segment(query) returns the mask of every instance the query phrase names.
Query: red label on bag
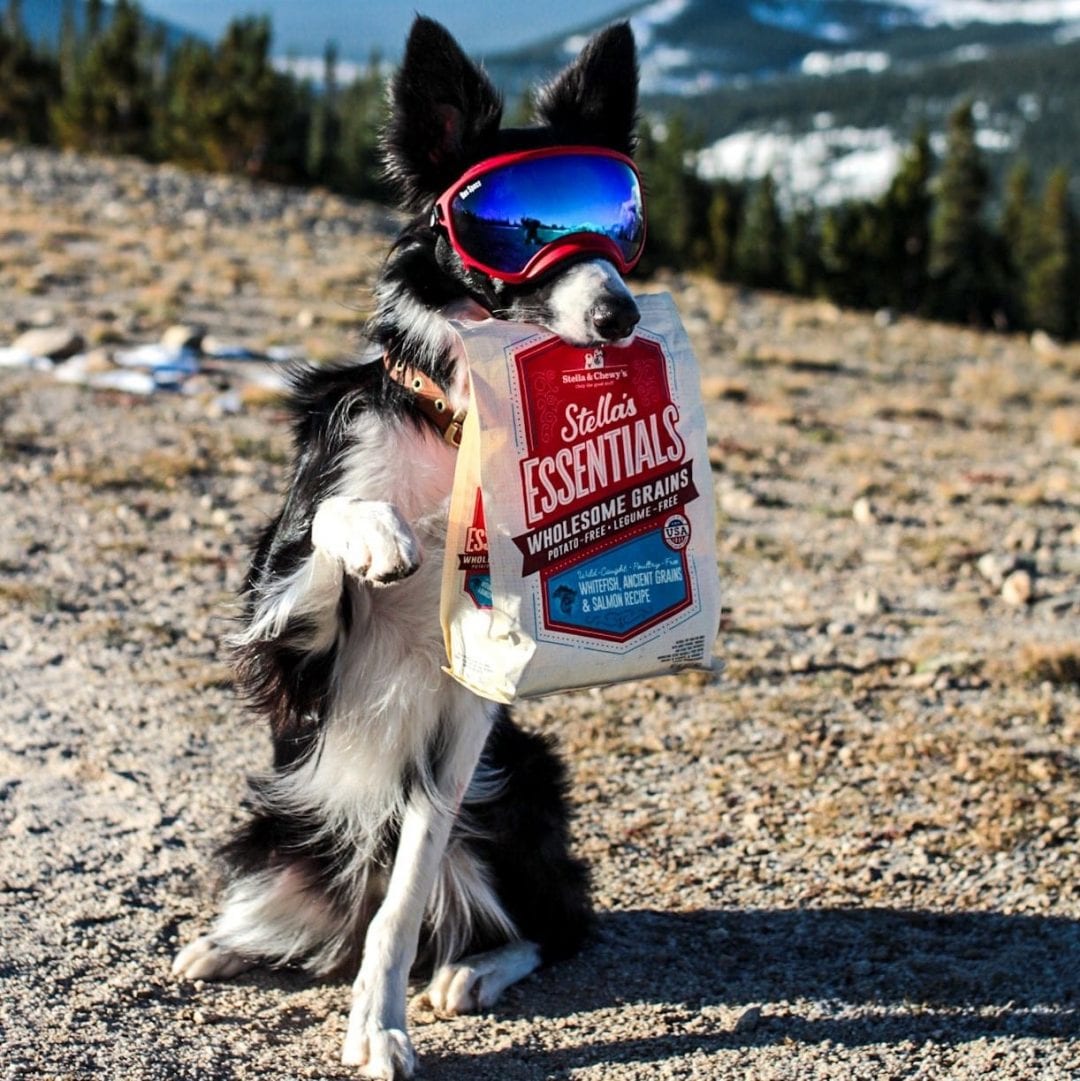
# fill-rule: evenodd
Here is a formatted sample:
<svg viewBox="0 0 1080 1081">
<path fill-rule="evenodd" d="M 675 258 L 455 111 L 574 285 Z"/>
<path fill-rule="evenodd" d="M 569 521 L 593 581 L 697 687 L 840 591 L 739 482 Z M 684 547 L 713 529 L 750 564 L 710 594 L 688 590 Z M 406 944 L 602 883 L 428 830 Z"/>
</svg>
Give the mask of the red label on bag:
<svg viewBox="0 0 1080 1081">
<path fill-rule="evenodd" d="M 550 337 L 515 354 L 520 424 L 526 449 L 519 466 L 526 532 L 512 538 L 523 556 L 522 577 L 540 573 L 545 627 L 567 633 L 624 642 L 692 603 L 684 551 L 689 540 L 689 523 L 681 508 L 698 496 L 679 426 L 679 410 L 672 398 L 667 362 L 659 343 L 639 334 L 631 344 L 621 348 L 582 350 Z"/>
</svg>

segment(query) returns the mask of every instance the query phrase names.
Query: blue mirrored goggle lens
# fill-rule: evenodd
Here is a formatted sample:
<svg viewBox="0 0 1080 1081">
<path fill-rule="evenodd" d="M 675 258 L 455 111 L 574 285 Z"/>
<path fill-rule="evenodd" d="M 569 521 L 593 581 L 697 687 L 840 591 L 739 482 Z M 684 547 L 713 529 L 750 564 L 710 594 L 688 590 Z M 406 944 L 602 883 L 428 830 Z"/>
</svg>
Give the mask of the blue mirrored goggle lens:
<svg viewBox="0 0 1080 1081">
<path fill-rule="evenodd" d="M 459 246 L 470 256 L 487 266 L 505 273 L 520 273 L 542 247 L 573 234 L 587 233 L 607 237 L 615 243 L 628 263 L 640 253 L 645 228 L 643 204 L 639 182 L 633 170 L 624 162 L 600 156 L 547 156 L 504 166 L 467 184 L 451 201 L 451 212 Z"/>
</svg>

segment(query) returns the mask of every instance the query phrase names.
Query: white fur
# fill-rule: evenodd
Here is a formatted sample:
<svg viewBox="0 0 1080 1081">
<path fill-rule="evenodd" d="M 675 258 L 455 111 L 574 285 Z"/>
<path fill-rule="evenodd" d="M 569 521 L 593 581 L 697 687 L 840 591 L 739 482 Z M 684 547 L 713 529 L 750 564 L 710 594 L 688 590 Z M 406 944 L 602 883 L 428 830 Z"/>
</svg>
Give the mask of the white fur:
<svg viewBox="0 0 1080 1081">
<path fill-rule="evenodd" d="M 379 311 L 415 344 L 423 343 L 431 359 L 436 359 L 453 345 L 454 336 L 452 329 L 439 311 L 425 305 L 410 293 L 402 290 L 393 282 L 381 281 L 374 290 Z"/>
<path fill-rule="evenodd" d="M 603 259 L 595 259 L 576 264 L 560 275 L 549 296 L 548 305 L 552 316 L 547 324 L 550 330 L 565 340 L 584 345 L 600 341 L 589 315 L 597 302 L 607 294 L 620 296 L 632 302 L 632 296 L 619 273 L 611 263 Z"/>
<path fill-rule="evenodd" d="M 316 557 L 320 554 L 339 560 L 344 571 L 355 579 L 376 585 L 398 581 L 415 572 L 424 556 L 422 546 L 409 524 L 393 504 L 382 501 L 339 496 L 328 499 L 319 507 L 312 525 L 312 540 Z"/>
<path fill-rule="evenodd" d="M 356 422 L 338 490 L 318 507 L 312 527 L 313 554 L 259 607 L 245 636 L 250 641 L 280 633 L 290 618 L 303 613 L 319 637 L 330 634 L 344 584 L 354 613 L 348 635 L 338 642 L 333 698 L 317 753 L 265 783 L 260 793 L 273 806 L 325 822 L 328 837 L 346 838 L 351 856 L 343 871 L 354 897 L 385 895 L 368 927 L 342 1059 L 370 1078 L 410 1077 L 416 1061 L 405 1028 L 406 989 L 424 915 L 454 930 L 434 942 L 440 964 L 460 952 L 472 919 L 513 938 L 515 932 L 480 867 L 461 845 L 445 852 L 452 824 L 490 729 L 495 709 L 441 673 L 444 651 L 437 605 L 454 451 L 436 437 L 366 415 Z M 302 871 L 288 870 L 240 879 L 226 895 L 224 909 L 210 934 L 179 953 L 173 971 L 189 978 L 223 978 L 248 965 L 247 958 L 272 956 L 281 963 L 306 956 L 314 969 L 328 967 L 370 912 L 358 911 L 346 922 L 306 891 Z M 388 881 L 370 882 L 375 842 L 393 822 L 400 822 L 399 846 Z M 424 775 L 436 732 L 444 744 L 436 776 Z M 409 769 L 420 775 L 406 800 L 400 781 Z"/>
<path fill-rule="evenodd" d="M 292 574 L 278 582 L 260 604 L 247 628 L 233 637 L 232 643 L 237 646 L 280 637 L 289 621 L 303 617 L 310 627 L 309 637 L 297 645 L 316 652 L 330 648 L 337 633 L 337 621 L 334 606 L 341 590 L 342 572 L 340 561 L 335 557 L 318 554 L 305 562 Z"/>
</svg>

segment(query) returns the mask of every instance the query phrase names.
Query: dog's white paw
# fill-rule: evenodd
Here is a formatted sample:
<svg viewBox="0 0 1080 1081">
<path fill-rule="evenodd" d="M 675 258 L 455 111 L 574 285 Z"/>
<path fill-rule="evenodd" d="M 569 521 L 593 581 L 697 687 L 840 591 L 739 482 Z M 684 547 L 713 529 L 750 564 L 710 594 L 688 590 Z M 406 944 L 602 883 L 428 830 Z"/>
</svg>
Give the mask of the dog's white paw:
<svg viewBox="0 0 1080 1081">
<path fill-rule="evenodd" d="M 173 962 L 171 969 L 173 975 L 179 978 L 191 980 L 222 980 L 230 978 L 252 966 L 252 961 L 220 946 L 209 936 L 202 936 L 189 944 L 178 953 Z"/>
<path fill-rule="evenodd" d="M 501 948 L 441 966 L 435 973 L 429 985 L 420 996 L 420 1001 L 441 1015 L 454 1016 L 489 1008 L 496 1002 L 508 986 L 532 972 L 540 963 L 539 950 L 532 942 L 524 941 L 507 944 Z"/>
<path fill-rule="evenodd" d="M 312 524 L 312 542 L 315 548 L 340 561 L 348 574 L 362 581 L 379 585 L 390 584 L 413 574 L 419 567 L 423 557 L 421 545 L 410 525 L 393 505 L 385 502 L 332 497 L 320 505 Z"/>
<path fill-rule="evenodd" d="M 368 1017 L 365 1012 L 354 1007 L 343 1047 L 341 1060 L 344 1065 L 359 1067 L 360 1076 L 381 1081 L 402 1081 L 413 1076 L 416 1066 L 416 1056 L 410 1039 L 404 1029 L 383 1027 Z"/>
</svg>

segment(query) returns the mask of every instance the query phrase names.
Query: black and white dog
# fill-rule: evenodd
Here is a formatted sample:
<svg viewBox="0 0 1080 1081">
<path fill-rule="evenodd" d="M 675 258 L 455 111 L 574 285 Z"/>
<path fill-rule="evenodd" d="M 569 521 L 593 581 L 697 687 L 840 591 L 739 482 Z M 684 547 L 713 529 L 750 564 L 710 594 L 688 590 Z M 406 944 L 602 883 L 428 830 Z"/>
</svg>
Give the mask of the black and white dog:
<svg viewBox="0 0 1080 1081">
<path fill-rule="evenodd" d="M 224 979 L 258 963 L 303 965 L 315 973 L 357 969 L 342 1059 L 373 1079 L 409 1077 L 416 1063 L 405 1025 L 409 972 L 432 973 L 425 995 L 435 1010 L 452 1014 L 489 1007 L 508 986 L 548 960 L 569 956 L 579 947 L 589 919 L 587 873 L 569 851 L 564 771 L 546 739 L 516 729 L 506 709 L 476 697 L 441 671 L 445 656 L 439 621 L 441 562 L 456 454 L 412 393 L 377 360 L 297 375 L 293 408 L 296 454 L 288 497 L 256 548 L 245 588 L 246 621 L 238 642 L 241 684 L 272 726 L 274 770 L 253 780 L 251 819 L 223 849 L 228 871 L 220 913 L 211 930 L 178 953 L 173 972 L 187 979 Z M 538 127 L 500 130 L 501 102 L 492 85 L 439 24 L 418 17 L 391 89 L 391 113 L 384 139 L 386 164 L 405 208 L 419 215 L 394 244 L 377 285 L 377 311 L 369 331 L 387 356 L 399 358 L 439 387 L 453 411 L 467 407 L 467 373 L 453 346 L 446 315 L 473 304 L 498 317 L 541 324 L 579 346 L 628 338 L 638 318 L 636 306 L 613 262 L 592 254 L 562 262 L 539 280 L 511 284 L 465 266 L 431 212 L 437 195 L 476 162 L 501 154 L 550 146 L 591 146 L 631 153 L 638 92 L 635 47 L 626 23 L 602 31 L 537 98 Z"/>
</svg>

